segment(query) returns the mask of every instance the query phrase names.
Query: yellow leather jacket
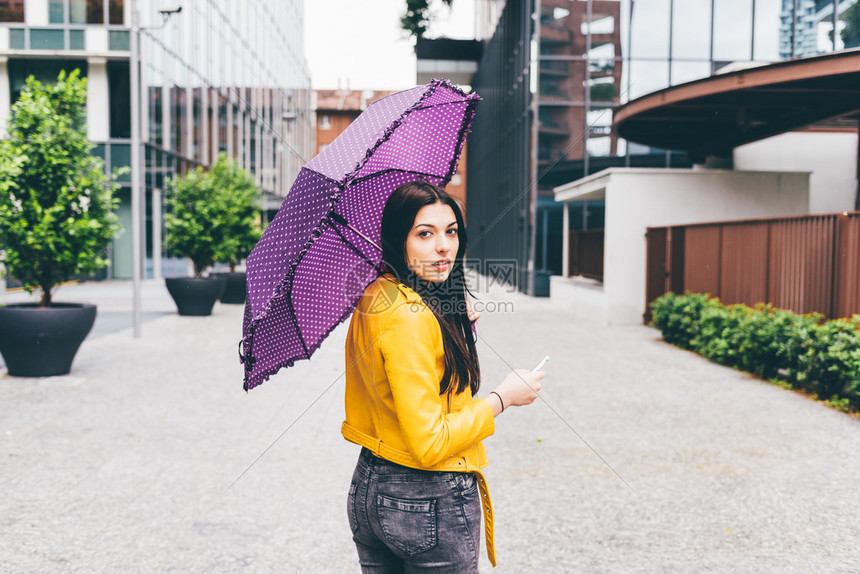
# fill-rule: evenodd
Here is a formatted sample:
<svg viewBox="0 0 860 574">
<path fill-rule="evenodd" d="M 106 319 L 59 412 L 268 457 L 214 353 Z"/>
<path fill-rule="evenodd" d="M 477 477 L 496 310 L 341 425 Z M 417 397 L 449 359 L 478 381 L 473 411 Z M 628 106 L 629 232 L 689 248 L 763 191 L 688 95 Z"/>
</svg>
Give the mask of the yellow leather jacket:
<svg viewBox="0 0 860 574">
<path fill-rule="evenodd" d="M 488 558 L 495 567 L 491 502 L 484 477 L 480 470 L 488 465 L 482 440 L 494 433 L 494 417 L 491 405 L 483 399 L 474 399 L 469 388 L 457 395 L 450 391 L 441 397 L 438 387 L 444 372 L 444 353 L 441 330 L 437 320 L 418 294 L 406 285 L 398 282 L 393 274 L 385 273 L 367 287 L 352 316 L 345 346 L 346 373 L 345 394 L 345 418 L 341 431 L 345 439 L 368 448 L 376 455 L 407 467 L 438 471 L 473 472 L 476 476 L 482 497 Z"/>
</svg>

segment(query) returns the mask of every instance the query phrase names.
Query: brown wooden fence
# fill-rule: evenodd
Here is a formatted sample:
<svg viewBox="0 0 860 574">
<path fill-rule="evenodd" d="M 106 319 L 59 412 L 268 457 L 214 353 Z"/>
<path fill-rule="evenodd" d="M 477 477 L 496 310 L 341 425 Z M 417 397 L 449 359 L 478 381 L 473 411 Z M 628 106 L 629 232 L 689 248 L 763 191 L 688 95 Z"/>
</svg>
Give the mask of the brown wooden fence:
<svg viewBox="0 0 860 574">
<path fill-rule="evenodd" d="M 604 230 L 569 231 L 569 272 L 571 276 L 582 276 L 602 281 L 603 279 L 604 243 Z"/>
<path fill-rule="evenodd" d="M 847 213 L 724 222 L 648 229 L 646 295 L 648 303 L 668 291 L 679 293 L 686 291 L 711 294 L 726 304 L 742 303 L 750 306 L 766 301 L 777 307 L 800 313 L 818 312 L 830 318 L 847 317 L 860 312 L 860 212 Z M 651 315 L 646 308 L 646 322 Z"/>
</svg>

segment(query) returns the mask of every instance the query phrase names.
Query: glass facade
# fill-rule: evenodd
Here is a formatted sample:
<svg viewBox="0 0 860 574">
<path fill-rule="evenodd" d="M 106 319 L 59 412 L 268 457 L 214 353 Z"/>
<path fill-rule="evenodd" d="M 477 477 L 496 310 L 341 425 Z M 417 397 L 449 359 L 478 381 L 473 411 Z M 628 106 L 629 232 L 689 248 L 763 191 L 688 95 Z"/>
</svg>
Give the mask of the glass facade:
<svg viewBox="0 0 860 574">
<path fill-rule="evenodd" d="M 0 0 L 0 22 L 22 23 L 25 21 L 24 4 L 24 0 Z"/>
<path fill-rule="evenodd" d="M 159 10 L 171 7 L 164 3 L 139 0 L 141 83 L 145 213 L 144 240 L 147 252 L 147 277 L 155 274 L 154 263 L 163 258 L 158 270 L 166 274 L 186 274 L 185 263 L 162 252 L 164 189 L 168 178 L 198 165 L 211 166 L 220 151 L 238 159 L 264 191 L 264 206 L 272 216 L 301 168 L 313 153 L 313 124 L 309 74 L 303 52 L 303 0 L 182 0 L 182 11 L 165 21 Z M 60 70 L 80 68 L 89 81 L 88 118 L 90 135 L 109 172 L 131 166 L 130 0 L 0 0 L 0 26 L 8 27 L 9 47 L 0 46 L 0 56 L 6 55 L 10 104 L 17 100 L 25 78 L 32 73 L 42 82 L 54 80 Z M 131 277 L 130 174 L 121 175 L 119 216 L 127 230 L 113 244 L 111 273 L 116 277 Z M 45 49 L 53 52 L 50 58 L 44 58 Z"/>
<path fill-rule="evenodd" d="M 313 125 L 310 107 L 310 82 L 302 47 L 302 2 L 230 1 L 197 0 L 183 3 L 183 11 L 170 19 L 163 29 L 144 32 L 142 40 L 143 82 L 149 95 L 144 137 L 152 146 L 175 154 L 182 164 L 212 164 L 221 150 L 235 157 L 254 175 L 260 187 L 275 197 L 284 197 L 299 169 L 312 152 Z M 162 19 L 155 6 L 147 3 L 141 21 L 156 24 Z"/>
<path fill-rule="evenodd" d="M 806 57 L 847 49 L 860 45 L 860 6 L 857 0 L 656 0 L 632 3 L 626 0 L 622 4 L 622 40 L 624 52 L 622 60 L 628 66 L 623 81 L 625 96 L 622 103 L 666 87 L 709 76 L 714 73 L 752 63 L 761 64 Z"/>
<path fill-rule="evenodd" d="M 646 2 L 627 0 L 541 0 L 539 18 L 539 66 L 534 92 L 538 102 L 538 159 L 544 165 L 565 160 L 611 157 L 627 154 L 627 145 L 612 132 L 612 109 L 620 104 L 662 89 L 740 67 L 811 56 L 860 46 L 860 0 L 650 0 Z M 484 0 L 478 10 L 479 16 L 496 13 L 504 2 Z M 650 150 L 633 144 L 629 154 L 646 153 Z M 494 30 L 494 22 L 486 21 L 484 33 Z"/>
<path fill-rule="evenodd" d="M 299 0 L 272 2 L 264 0 L 240 1 L 195 0 L 183 2 L 183 12 L 171 17 L 165 26 L 143 32 L 141 38 L 142 83 L 145 95 L 143 132 L 146 172 L 145 185 L 149 195 L 163 189 L 166 176 L 184 172 L 197 165 L 211 165 L 221 152 L 236 158 L 253 176 L 265 195 L 266 218 L 273 216 L 301 167 L 312 156 L 313 136 L 309 73 L 303 54 L 302 21 L 303 3 Z M 142 26 L 158 27 L 163 22 L 157 6 L 140 2 Z M 153 213 L 148 213 L 147 234 L 153 233 Z"/>
<path fill-rule="evenodd" d="M 620 91 L 622 64 L 615 56 L 621 54 L 620 29 L 620 3 L 612 0 L 597 0 L 593 2 L 571 2 L 564 0 L 543 0 L 540 4 L 538 106 L 538 160 L 540 165 L 548 165 L 554 162 L 582 158 L 588 155 L 617 155 L 617 138 L 611 130 L 611 109 Z"/>
<path fill-rule="evenodd" d="M 583 174 L 592 173 L 614 157 L 625 156 L 627 165 L 638 157 L 664 153 L 666 166 L 675 165 L 669 152 L 627 143 L 612 132 L 613 108 L 649 93 L 730 70 L 847 49 L 860 45 L 860 0 L 653 0 L 636 2 L 632 0 L 588 0 L 577 2 L 542 0 L 541 5 L 539 103 L 539 158 L 547 165 L 555 160 L 583 158 Z M 558 108 L 559 95 L 569 99 L 564 115 Z M 573 94 L 557 90 L 572 78 Z M 569 40 L 562 42 L 565 31 L 569 31 Z"/>
<path fill-rule="evenodd" d="M 530 47 L 530 107 L 534 129 L 523 146 L 522 135 L 510 130 L 491 143 L 494 149 L 518 150 L 520 162 L 532 166 L 538 192 L 532 207 L 537 215 L 528 222 L 537 229 L 525 259 L 535 261 L 535 267 L 561 272 L 560 253 L 552 253 L 553 233 L 560 233 L 560 205 L 553 201 L 551 188 L 612 166 L 689 167 L 687 155 L 625 142 L 612 130 L 614 109 L 634 99 L 676 85 L 735 69 L 860 47 L 860 0 L 546 0 L 525 2 L 532 11 L 532 25 L 515 27 L 504 14 L 512 3 L 504 0 L 476 0 L 476 31 L 486 50 L 503 50 L 498 57 L 513 62 L 523 50 Z M 593 201 L 585 205 L 572 204 L 571 231 L 603 227 L 603 203 Z M 475 90 L 490 97 L 513 92 L 508 77 L 488 82 L 485 74 Z M 472 176 L 470 163 L 469 195 L 482 203 L 479 194 L 497 193 Z M 478 149 L 483 144 L 476 142 L 482 115 L 479 111 L 469 149 Z M 481 61 L 476 79 L 488 63 Z"/>
<path fill-rule="evenodd" d="M 54 24 L 107 24 L 122 25 L 124 21 L 123 13 L 124 9 L 124 0 L 48 0 L 49 23 Z"/>
</svg>

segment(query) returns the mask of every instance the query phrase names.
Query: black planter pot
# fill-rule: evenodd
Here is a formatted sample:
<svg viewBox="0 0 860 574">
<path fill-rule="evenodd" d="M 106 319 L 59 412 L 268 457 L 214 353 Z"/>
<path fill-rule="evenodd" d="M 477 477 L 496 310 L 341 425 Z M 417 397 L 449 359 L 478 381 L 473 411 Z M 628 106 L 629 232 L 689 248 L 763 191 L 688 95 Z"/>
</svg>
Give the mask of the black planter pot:
<svg viewBox="0 0 860 574">
<path fill-rule="evenodd" d="M 220 298 L 220 302 L 228 304 L 244 304 L 246 301 L 246 272 L 228 272 L 218 274 L 226 279 L 226 283 L 225 288 Z"/>
<path fill-rule="evenodd" d="M 165 278 L 167 288 L 177 306 L 179 314 L 185 316 L 211 316 L 212 308 L 223 292 L 226 283 L 225 279 L 219 277 L 199 278 L 181 278 Z"/>
<path fill-rule="evenodd" d="M 91 304 L 55 303 L 51 307 L 41 308 L 36 304 L 12 304 L 0 308 L 0 351 L 7 366 L 9 375 L 21 377 L 39 377 L 69 374 L 75 354 L 93 326 L 96 315 L 96 306 Z"/>
</svg>

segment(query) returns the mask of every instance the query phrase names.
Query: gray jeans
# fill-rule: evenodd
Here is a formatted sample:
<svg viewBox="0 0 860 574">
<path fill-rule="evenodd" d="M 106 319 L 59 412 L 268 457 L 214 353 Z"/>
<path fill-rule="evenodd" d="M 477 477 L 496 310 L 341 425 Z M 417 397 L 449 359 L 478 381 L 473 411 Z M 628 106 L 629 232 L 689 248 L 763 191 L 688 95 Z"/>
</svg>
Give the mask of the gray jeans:
<svg viewBox="0 0 860 574">
<path fill-rule="evenodd" d="M 477 573 L 480 538 L 481 514 L 480 497 L 475 476 L 471 473 L 439 472 L 411 469 L 374 456 L 368 449 L 362 448 L 350 486 L 347 507 L 349 521 L 363 573 L 386 574 L 398 572 Z"/>
</svg>

